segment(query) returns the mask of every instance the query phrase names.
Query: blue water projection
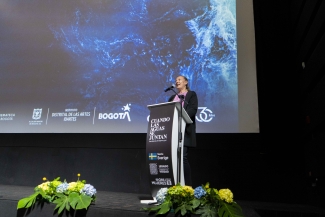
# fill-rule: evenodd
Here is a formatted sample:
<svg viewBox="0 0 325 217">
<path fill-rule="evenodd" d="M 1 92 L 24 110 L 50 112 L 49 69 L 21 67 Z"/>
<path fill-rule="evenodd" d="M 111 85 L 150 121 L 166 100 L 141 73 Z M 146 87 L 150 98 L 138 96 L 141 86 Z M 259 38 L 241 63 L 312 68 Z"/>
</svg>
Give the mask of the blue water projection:
<svg viewBox="0 0 325 217">
<path fill-rule="evenodd" d="M 163 89 L 172 84 L 178 74 L 188 76 L 191 89 L 198 93 L 199 105 L 207 107 L 218 115 L 231 112 L 230 116 L 236 121 L 237 115 L 237 57 L 235 0 L 166 0 L 162 1 L 144 0 L 112 0 L 110 1 L 79 2 L 69 13 L 64 14 L 71 20 L 66 23 L 53 23 L 48 26 L 58 42 L 69 55 L 76 68 L 73 84 L 76 92 L 84 101 L 74 100 L 70 102 L 69 106 L 82 105 L 87 109 L 92 110 L 95 106 L 99 111 L 111 110 L 127 103 L 132 103 L 132 111 L 140 115 L 148 113 L 146 105 L 163 102 L 173 93 L 171 92 L 164 93 Z"/>
</svg>

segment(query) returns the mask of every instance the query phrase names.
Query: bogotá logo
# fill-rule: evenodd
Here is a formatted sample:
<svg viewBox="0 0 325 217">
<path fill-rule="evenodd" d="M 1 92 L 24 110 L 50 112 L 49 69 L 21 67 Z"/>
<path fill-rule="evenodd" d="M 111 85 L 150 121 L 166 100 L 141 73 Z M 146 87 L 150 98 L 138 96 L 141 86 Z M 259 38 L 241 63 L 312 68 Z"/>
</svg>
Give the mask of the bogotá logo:
<svg viewBox="0 0 325 217">
<path fill-rule="evenodd" d="M 33 110 L 33 114 L 32 119 L 37 120 L 41 118 L 42 110 L 42 108 L 38 108 Z"/>
<path fill-rule="evenodd" d="M 210 122 L 215 116 L 215 115 L 211 110 L 206 107 L 198 107 L 199 110 L 201 110 L 197 116 L 196 115 L 196 120 L 200 122 Z"/>
<path fill-rule="evenodd" d="M 105 119 L 103 120 L 110 119 L 121 119 L 119 120 L 127 118 L 129 122 L 131 122 L 130 115 L 130 111 L 131 107 L 130 109 L 131 104 L 126 104 L 126 105 L 122 107 L 122 110 L 125 112 L 115 113 L 99 113 L 98 115 L 98 119 Z"/>
</svg>

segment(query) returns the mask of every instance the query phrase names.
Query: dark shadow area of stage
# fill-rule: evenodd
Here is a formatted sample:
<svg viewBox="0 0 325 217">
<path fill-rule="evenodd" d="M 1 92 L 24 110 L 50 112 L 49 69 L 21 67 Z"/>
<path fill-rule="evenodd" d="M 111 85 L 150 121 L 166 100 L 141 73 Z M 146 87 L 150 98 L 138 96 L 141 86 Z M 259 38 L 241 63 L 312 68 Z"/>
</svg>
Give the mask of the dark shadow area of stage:
<svg viewBox="0 0 325 217">
<path fill-rule="evenodd" d="M 89 184 L 93 184 L 98 191 L 117 192 L 140 194 L 150 194 L 146 152 L 145 148 L 146 134 L 1 134 L 2 142 L 0 146 L 0 184 L 4 185 L 25 186 L 36 186 L 42 182 L 42 178 L 47 177 L 50 181 L 59 176 L 69 182 L 76 181 L 78 172 Z M 282 144 L 276 141 L 277 137 L 266 137 L 262 134 L 246 133 L 244 134 L 197 134 L 198 147 L 189 150 L 189 159 L 192 171 L 193 188 L 210 181 L 210 186 L 218 189 L 229 188 L 234 194 L 234 200 L 307 205 L 322 207 L 325 202 L 324 180 L 321 175 L 317 177 L 317 184 L 314 183 L 313 177 L 307 175 L 304 149 L 296 141 L 294 149 L 283 149 Z M 267 139 L 272 145 L 266 144 Z M 290 143 L 283 138 L 283 142 Z"/>
<path fill-rule="evenodd" d="M 152 206 L 154 205 L 147 205 L 139 203 L 141 199 L 149 199 L 151 195 L 118 192 L 98 191 L 96 202 L 89 207 L 88 210 L 79 210 L 76 212 L 70 211 L 69 213 L 65 212 L 61 213 L 59 216 L 66 217 L 81 217 L 85 216 L 90 217 L 100 217 L 117 216 L 121 217 L 132 216 L 138 217 L 149 216 L 155 216 L 141 209 L 145 207 Z M 54 211 L 55 205 L 51 204 L 36 205 L 33 210 L 20 209 L 16 209 L 18 200 L 33 193 L 33 187 L 0 185 L 0 203 L 1 217 L 24 217 L 22 216 L 34 217 L 38 216 L 47 217 L 58 216 L 58 214 Z M 248 217 L 289 216 L 298 216 L 307 217 L 312 216 L 325 217 L 325 209 L 318 208 L 313 206 L 305 205 L 294 205 L 247 201 L 246 201 L 236 201 L 242 207 L 244 215 Z M 166 216 L 174 216 L 174 213 L 171 213 Z M 191 215 L 195 217 L 199 215 Z"/>
</svg>

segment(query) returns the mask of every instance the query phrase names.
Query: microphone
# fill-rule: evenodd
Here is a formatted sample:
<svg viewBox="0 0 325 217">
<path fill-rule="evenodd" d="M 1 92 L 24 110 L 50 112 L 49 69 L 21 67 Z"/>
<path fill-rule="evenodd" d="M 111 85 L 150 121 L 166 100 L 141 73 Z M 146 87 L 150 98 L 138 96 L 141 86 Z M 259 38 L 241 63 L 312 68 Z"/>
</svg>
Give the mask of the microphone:
<svg viewBox="0 0 325 217">
<path fill-rule="evenodd" d="M 172 86 L 169 87 L 164 90 L 166 92 L 174 88 L 175 86 L 173 83 Z"/>
</svg>

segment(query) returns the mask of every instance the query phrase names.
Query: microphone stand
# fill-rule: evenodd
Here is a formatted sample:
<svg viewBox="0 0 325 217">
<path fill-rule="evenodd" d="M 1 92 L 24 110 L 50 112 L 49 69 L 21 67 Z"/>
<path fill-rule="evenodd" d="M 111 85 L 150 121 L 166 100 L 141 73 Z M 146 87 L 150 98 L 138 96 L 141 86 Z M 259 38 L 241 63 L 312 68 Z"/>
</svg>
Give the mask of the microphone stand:
<svg viewBox="0 0 325 217">
<path fill-rule="evenodd" d="M 178 123 L 179 129 L 178 136 L 179 144 L 177 150 L 177 183 L 180 183 L 181 181 L 180 173 L 181 169 L 181 162 L 182 140 L 183 136 L 182 138 L 182 112 L 183 108 L 182 103 L 185 102 L 184 95 L 180 95 L 175 92 L 174 89 L 171 89 L 178 97 L 180 99 L 179 104 L 180 102 L 180 111 L 178 119 Z"/>
</svg>

